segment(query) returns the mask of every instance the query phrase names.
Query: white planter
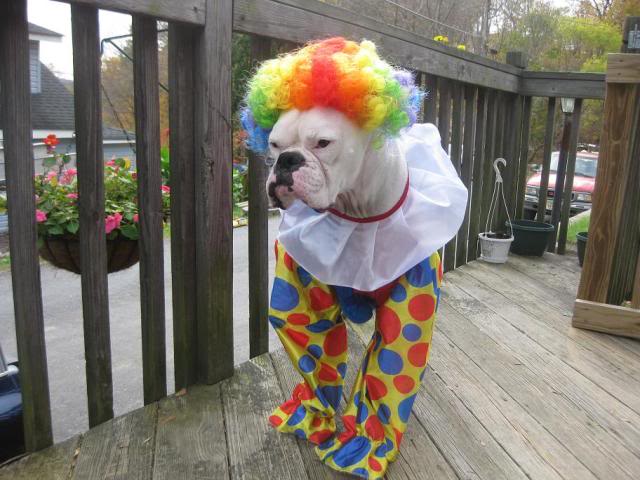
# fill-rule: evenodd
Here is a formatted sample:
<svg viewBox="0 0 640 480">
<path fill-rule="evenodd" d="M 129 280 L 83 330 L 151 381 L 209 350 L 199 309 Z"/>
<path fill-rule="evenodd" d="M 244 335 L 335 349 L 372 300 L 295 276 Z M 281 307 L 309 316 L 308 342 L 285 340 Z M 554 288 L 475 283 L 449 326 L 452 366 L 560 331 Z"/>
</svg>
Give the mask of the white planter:
<svg viewBox="0 0 640 480">
<path fill-rule="evenodd" d="M 8 215 L 4 214 L 0 214 L 0 234 L 2 234 L 7 233 L 9 229 L 8 220 Z"/>
<path fill-rule="evenodd" d="M 489 238 L 485 232 L 479 234 L 481 250 L 481 257 L 484 261 L 492 263 L 505 263 L 507 260 L 510 246 L 514 239 L 513 235 L 509 238 L 505 239 L 495 238 Z"/>
</svg>

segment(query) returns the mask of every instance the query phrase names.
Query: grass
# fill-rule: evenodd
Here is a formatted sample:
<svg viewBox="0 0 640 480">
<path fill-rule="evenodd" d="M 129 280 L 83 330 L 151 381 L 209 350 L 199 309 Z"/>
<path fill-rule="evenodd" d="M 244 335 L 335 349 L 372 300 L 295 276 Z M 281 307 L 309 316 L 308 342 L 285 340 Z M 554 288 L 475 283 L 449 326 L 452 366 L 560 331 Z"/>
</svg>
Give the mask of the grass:
<svg viewBox="0 0 640 480">
<path fill-rule="evenodd" d="M 4 271 L 9 269 L 11 263 L 9 254 L 4 256 L 0 257 L 0 272 Z"/>
<path fill-rule="evenodd" d="M 589 231 L 590 214 L 585 216 L 583 216 L 574 222 L 570 223 L 568 230 L 567 239 L 567 243 L 575 244 L 577 242 L 576 237 L 577 233 Z"/>
</svg>

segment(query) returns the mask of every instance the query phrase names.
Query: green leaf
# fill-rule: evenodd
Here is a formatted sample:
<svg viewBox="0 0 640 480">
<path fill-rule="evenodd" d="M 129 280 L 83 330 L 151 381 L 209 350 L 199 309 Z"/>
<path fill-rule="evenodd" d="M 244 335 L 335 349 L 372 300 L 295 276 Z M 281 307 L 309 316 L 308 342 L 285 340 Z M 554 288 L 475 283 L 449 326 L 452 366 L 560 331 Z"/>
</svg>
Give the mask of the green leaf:
<svg viewBox="0 0 640 480">
<path fill-rule="evenodd" d="M 137 240 L 139 237 L 139 231 L 137 226 L 133 224 L 125 224 L 127 225 L 122 225 L 120 228 L 120 232 L 121 232 L 123 236 L 132 240 Z"/>
<path fill-rule="evenodd" d="M 79 223 L 77 222 L 70 222 L 66 227 L 68 231 L 72 234 L 76 234 L 78 231 L 79 227 Z"/>
<path fill-rule="evenodd" d="M 62 160 L 64 164 L 68 164 L 71 160 L 71 158 L 68 154 L 64 154 L 63 156 L 62 154 Z"/>
<path fill-rule="evenodd" d="M 56 158 L 52 156 L 53 157 L 47 157 L 43 159 L 43 166 L 46 167 L 52 167 L 56 165 Z"/>
<path fill-rule="evenodd" d="M 51 226 L 48 230 L 48 233 L 52 235 L 60 235 L 64 233 L 64 232 L 63 228 L 59 225 L 53 225 L 55 226 Z"/>
</svg>

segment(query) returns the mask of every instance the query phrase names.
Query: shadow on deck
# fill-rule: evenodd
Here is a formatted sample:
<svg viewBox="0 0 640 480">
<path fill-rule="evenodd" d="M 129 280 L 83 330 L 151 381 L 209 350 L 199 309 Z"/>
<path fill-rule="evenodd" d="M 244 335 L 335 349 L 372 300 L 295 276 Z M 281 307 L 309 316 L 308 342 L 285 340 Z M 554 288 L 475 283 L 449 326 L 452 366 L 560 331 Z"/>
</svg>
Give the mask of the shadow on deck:
<svg viewBox="0 0 640 480">
<path fill-rule="evenodd" d="M 571 328 L 570 319 L 580 272 L 575 257 L 546 256 L 538 260 L 512 256 L 507 265 L 490 265 L 477 260 L 447 274 L 424 388 L 417 398 L 398 461 L 389 468 L 389 479 L 447 479 L 452 478 L 509 479 L 640 479 L 640 342 Z M 16 462 L 0 470 L 1 479 L 186 478 L 229 479 L 320 479 L 341 478 L 318 461 L 309 443 L 273 431 L 266 422 L 270 412 L 287 397 L 299 378 L 282 350 L 256 358 L 238 367 L 233 378 L 216 385 L 192 387 L 187 394 L 172 396 L 101 425 L 82 435 Z M 350 369 L 346 380 L 352 379 L 372 330 L 369 325 L 350 331 Z"/>
</svg>

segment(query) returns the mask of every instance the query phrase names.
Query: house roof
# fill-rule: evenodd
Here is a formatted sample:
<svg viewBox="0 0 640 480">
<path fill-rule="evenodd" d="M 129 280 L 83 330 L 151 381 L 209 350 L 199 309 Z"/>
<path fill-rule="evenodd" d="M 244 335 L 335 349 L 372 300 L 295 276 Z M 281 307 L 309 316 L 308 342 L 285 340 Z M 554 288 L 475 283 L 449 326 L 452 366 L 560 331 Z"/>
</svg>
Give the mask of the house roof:
<svg viewBox="0 0 640 480">
<path fill-rule="evenodd" d="M 60 38 L 64 36 L 61 34 L 53 31 L 40 26 L 29 22 L 28 26 L 28 30 L 30 34 Z"/>
</svg>

